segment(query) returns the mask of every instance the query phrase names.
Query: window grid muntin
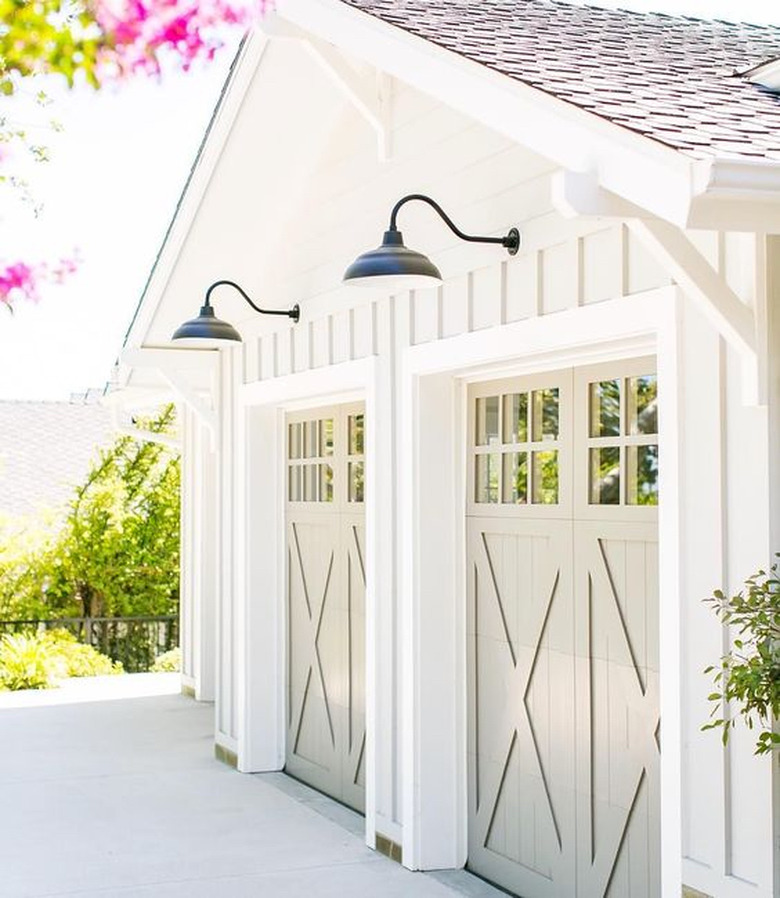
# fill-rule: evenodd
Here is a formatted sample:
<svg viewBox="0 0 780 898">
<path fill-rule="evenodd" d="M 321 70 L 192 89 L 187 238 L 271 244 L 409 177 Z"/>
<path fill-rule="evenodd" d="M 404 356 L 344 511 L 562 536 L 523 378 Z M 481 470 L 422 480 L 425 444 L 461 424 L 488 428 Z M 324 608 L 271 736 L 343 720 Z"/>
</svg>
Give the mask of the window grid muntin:
<svg viewBox="0 0 780 898">
<path fill-rule="evenodd" d="M 334 448 L 336 419 L 331 415 L 319 418 L 308 418 L 304 420 L 288 422 L 287 429 L 287 499 L 291 502 L 301 502 L 313 504 L 330 504 L 334 502 Z M 326 437 L 330 432 L 330 440 Z"/>
<path fill-rule="evenodd" d="M 358 412 L 347 415 L 347 461 L 346 466 L 348 487 L 347 492 L 347 501 L 351 504 L 363 504 L 365 500 L 365 412 Z"/>
<path fill-rule="evenodd" d="M 658 391 L 657 376 L 653 371 L 641 374 L 632 374 L 589 381 L 586 395 L 588 404 L 586 417 L 587 425 L 586 445 L 588 478 L 587 485 L 588 505 L 598 507 L 630 507 L 657 506 L 659 500 L 658 481 Z M 620 436 L 590 436 L 594 426 L 593 389 L 595 385 L 611 381 L 619 381 L 619 406 Z M 617 502 L 604 502 L 594 501 L 593 450 L 615 448 L 619 450 L 619 486 Z M 629 382 L 651 379 L 655 387 L 654 411 L 655 432 L 631 433 L 632 425 L 629 404 Z M 656 500 L 648 502 L 631 501 L 635 495 L 639 496 L 640 487 L 631 483 L 628 474 L 628 457 L 630 449 L 637 448 L 637 455 L 642 447 L 655 447 L 655 474 L 654 489 L 648 494 Z"/>
<path fill-rule="evenodd" d="M 551 385 L 519 390 L 503 391 L 475 398 L 474 406 L 473 465 L 473 491 L 472 498 L 475 504 L 486 506 L 510 507 L 519 505 L 554 506 L 561 503 L 561 389 Z M 506 483 L 506 458 L 513 455 L 525 456 L 526 478 L 525 501 L 519 502 L 507 497 L 509 492 Z M 505 417 L 512 398 L 525 396 L 525 427 L 526 439 L 521 441 L 506 440 L 507 430 Z M 536 497 L 542 494 L 537 473 L 537 463 L 541 456 L 555 453 L 554 465 L 555 475 L 555 502 L 539 502 Z M 556 436 L 544 435 L 543 406 L 543 397 L 547 392 L 555 395 Z M 493 431 L 498 436 L 483 442 L 482 420 L 486 420 L 487 403 L 497 399 L 498 420 Z M 542 397 L 542 423 L 540 439 L 534 439 L 536 428 L 536 396 Z M 496 482 L 494 490 L 489 477 L 486 483 L 485 468 L 491 474 L 495 471 Z M 488 487 L 489 500 L 485 501 L 480 485 Z"/>
</svg>

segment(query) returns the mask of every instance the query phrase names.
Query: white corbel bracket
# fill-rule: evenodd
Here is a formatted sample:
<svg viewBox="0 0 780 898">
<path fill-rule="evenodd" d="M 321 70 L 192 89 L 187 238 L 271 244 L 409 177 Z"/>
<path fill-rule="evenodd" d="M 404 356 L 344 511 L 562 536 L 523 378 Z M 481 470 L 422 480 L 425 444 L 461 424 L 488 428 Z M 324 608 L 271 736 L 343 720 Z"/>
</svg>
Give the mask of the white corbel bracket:
<svg viewBox="0 0 780 898">
<path fill-rule="evenodd" d="M 261 23 L 262 30 L 268 37 L 299 40 L 335 85 L 368 123 L 376 133 L 378 158 L 382 162 L 388 161 L 392 155 L 391 141 L 392 79 L 383 72 L 361 72 L 352 66 L 335 46 L 312 35 L 274 14 L 269 14 Z"/>
<path fill-rule="evenodd" d="M 743 363 L 743 399 L 747 405 L 763 404 L 765 388 L 760 382 L 756 317 L 752 309 L 745 304 L 691 241 L 680 227 L 657 217 L 603 188 L 593 173 L 558 171 L 551 179 L 551 194 L 556 209 L 566 217 L 587 217 L 621 219 L 729 344 L 739 353 Z"/>
<path fill-rule="evenodd" d="M 760 382 L 758 346 L 755 312 L 743 302 L 682 231 L 675 226 L 657 219 L 630 219 L 625 223 L 660 263 L 721 335 L 738 353 L 742 361 L 743 383 L 743 401 L 748 405 L 760 405 L 765 401 L 765 386 Z"/>
<path fill-rule="evenodd" d="M 195 350 L 141 348 L 124 350 L 120 358 L 120 364 L 130 367 L 155 370 L 170 387 L 176 397 L 185 404 L 208 429 L 214 448 L 219 436 L 219 424 L 215 398 L 217 391 L 219 366 L 218 352 L 203 352 Z"/>
</svg>

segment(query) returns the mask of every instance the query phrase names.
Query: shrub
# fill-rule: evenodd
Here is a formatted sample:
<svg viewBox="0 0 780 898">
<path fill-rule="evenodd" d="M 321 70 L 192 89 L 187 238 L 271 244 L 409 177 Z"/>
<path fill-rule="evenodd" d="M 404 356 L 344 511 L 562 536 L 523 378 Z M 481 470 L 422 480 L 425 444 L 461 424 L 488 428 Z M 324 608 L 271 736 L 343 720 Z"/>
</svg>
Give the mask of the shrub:
<svg viewBox="0 0 780 898">
<path fill-rule="evenodd" d="M 47 647 L 39 637 L 20 634 L 2 636 L 0 640 L 0 688 L 7 690 L 45 689 L 53 686 L 56 673 L 53 658 Z"/>
<path fill-rule="evenodd" d="M 180 672 L 181 668 L 181 651 L 180 647 L 176 647 L 158 656 L 150 670 L 152 672 Z"/>
<path fill-rule="evenodd" d="M 749 729 L 758 728 L 755 754 L 765 754 L 780 748 L 780 733 L 773 728 L 774 721 L 780 719 L 780 579 L 777 565 L 773 565 L 768 573 L 762 570 L 747 579 L 742 590 L 730 597 L 718 590 L 705 601 L 711 606 L 722 622 L 732 628 L 733 636 L 730 650 L 715 664 L 706 668 L 705 673 L 712 675 L 717 689 L 707 697 L 712 704 L 711 721 L 701 728 L 720 730 L 724 746 L 728 740 L 729 732 L 741 717 Z M 731 706 L 735 709 L 733 715 L 723 712 Z"/>
<path fill-rule="evenodd" d="M 5 635 L 0 641 L 0 689 L 9 691 L 29 689 L 44 689 L 56 686 L 58 680 L 70 677 L 80 677 L 123 673 L 122 665 L 101 654 L 91 646 L 77 642 L 73 635 L 64 630 L 53 630 L 46 633 Z"/>
<path fill-rule="evenodd" d="M 114 661 L 91 646 L 78 642 L 72 634 L 65 630 L 57 629 L 44 634 L 41 641 L 47 647 L 59 678 L 97 676 L 123 673 L 122 662 Z"/>
</svg>

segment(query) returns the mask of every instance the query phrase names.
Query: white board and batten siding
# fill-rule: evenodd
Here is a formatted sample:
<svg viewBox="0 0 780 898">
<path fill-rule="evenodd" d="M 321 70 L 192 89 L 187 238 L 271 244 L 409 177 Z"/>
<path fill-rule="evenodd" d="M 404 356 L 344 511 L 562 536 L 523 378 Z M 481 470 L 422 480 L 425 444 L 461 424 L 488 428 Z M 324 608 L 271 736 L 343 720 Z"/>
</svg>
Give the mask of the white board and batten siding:
<svg viewBox="0 0 780 898">
<path fill-rule="evenodd" d="M 671 284 L 668 275 L 627 227 L 607 221 L 566 221 L 553 209 L 550 199 L 551 164 L 406 87 L 394 85 L 390 162 L 378 164 L 373 133 L 350 108 L 333 115 L 331 131 L 318 119 L 321 150 L 308 156 L 275 247 L 284 246 L 253 279 L 266 302 L 280 308 L 299 301 L 303 319 L 295 326 L 256 317 L 234 305 L 227 315 L 244 334 L 243 352 L 224 354 L 217 467 L 220 472 L 217 704 L 217 739 L 229 750 L 237 747 L 247 710 L 238 698 L 237 665 L 246 663 L 236 607 L 250 598 L 241 594 L 240 530 L 246 523 L 245 475 L 238 445 L 249 413 L 242 404 L 242 381 L 246 389 L 362 359 L 375 358 L 377 431 L 382 441 L 383 477 L 396 485 L 400 476 L 402 431 L 412 411 L 404 405 L 403 363 L 414 347 L 455 344 L 468 335 L 636 295 Z M 761 412 L 742 407 L 738 392 L 738 368 L 708 324 L 686 307 L 680 351 L 691 386 L 681 393 L 685 440 L 681 548 L 688 558 L 683 575 L 682 637 L 688 683 L 697 684 L 704 656 L 718 643 L 714 627 L 697 600 L 714 586 L 748 573 L 768 552 L 760 514 L 747 521 L 750 500 L 759 502 L 766 462 L 761 445 Z M 746 762 L 747 747 L 736 740 L 726 770 L 716 741 L 697 731 L 703 710 L 695 685 L 683 695 L 683 797 L 685 876 L 691 884 L 726 898 L 768 894 L 771 878 L 765 853 L 766 809 L 757 818 L 743 798 L 763 782 L 764 768 Z M 445 275 L 440 289 L 375 297 L 340 287 L 342 272 L 356 254 L 379 243 L 393 203 L 404 193 L 423 191 L 433 195 L 466 231 L 498 234 L 518 225 L 525 241 L 518 257 L 510 258 L 498 247 L 466 246 L 456 240 L 430 210 L 418 205 L 405 206 L 398 221 L 408 245 L 428 252 Z M 366 789 L 377 830 L 400 843 L 403 832 L 405 764 L 400 700 L 404 651 L 399 601 L 382 610 L 382 657 L 372 689 L 375 732 L 382 735 Z M 186 246 L 190 280 L 213 273 L 215 252 L 224 271 L 250 270 L 252 240 L 260 247 L 268 229 L 254 233 L 252 216 L 244 216 L 234 245 L 218 237 L 225 215 L 201 215 L 194 221 Z M 755 249 L 751 236 L 697 233 L 690 236 L 745 302 L 755 299 Z M 382 495 L 392 537 L 381 547 L 392 593 L 400 596 L 404 535 L 398 500 L 389 489 Z M 207 194 L 239 196 L 252 165 L 232 166 L 229 153 L 217 167 Z M 705 511 L 714 495 L 721 496 L 720 518 Z M 695 633 L 708 632 L 707 647 L 697 647 Z M 281 444 L 261 449 L 273 460 Z M 243 152 L 250 158 L 254 149 L 249 134 Z M 724 515 L 726 498 L 737 510 Z M 711 562 L 726 557 L 728 570 Z M 263 151 L 260 133 L 254 151 Z M 281 66 L 279 50 L 271 63 Z"/>
</svg>

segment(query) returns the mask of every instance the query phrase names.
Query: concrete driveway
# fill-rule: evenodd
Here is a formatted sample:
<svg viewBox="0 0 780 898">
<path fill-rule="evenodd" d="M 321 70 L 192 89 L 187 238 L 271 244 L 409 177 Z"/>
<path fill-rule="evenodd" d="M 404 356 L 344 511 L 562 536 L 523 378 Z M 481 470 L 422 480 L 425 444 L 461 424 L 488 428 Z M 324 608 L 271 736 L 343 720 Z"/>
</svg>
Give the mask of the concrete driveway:
<svg viewBox="0 0 780 898">
<path fill-rule="evenodd" d="M 104 896 L 179 898 L 329 898 L 448 898 L 465 895 L 481 898 L 503 895 L 467 873 L 414 874 L 364 846 L 361 836 L 362 820 L 358 815 L 280 774 L 243 776 L 213 758 L 213 708 L 179 695 L 176 675 L 139 675 L 72 682 L 60 690 L 41 693 L 0 693 L 0 897 L 7 898 L 50 896 Z"/>
</svg>

